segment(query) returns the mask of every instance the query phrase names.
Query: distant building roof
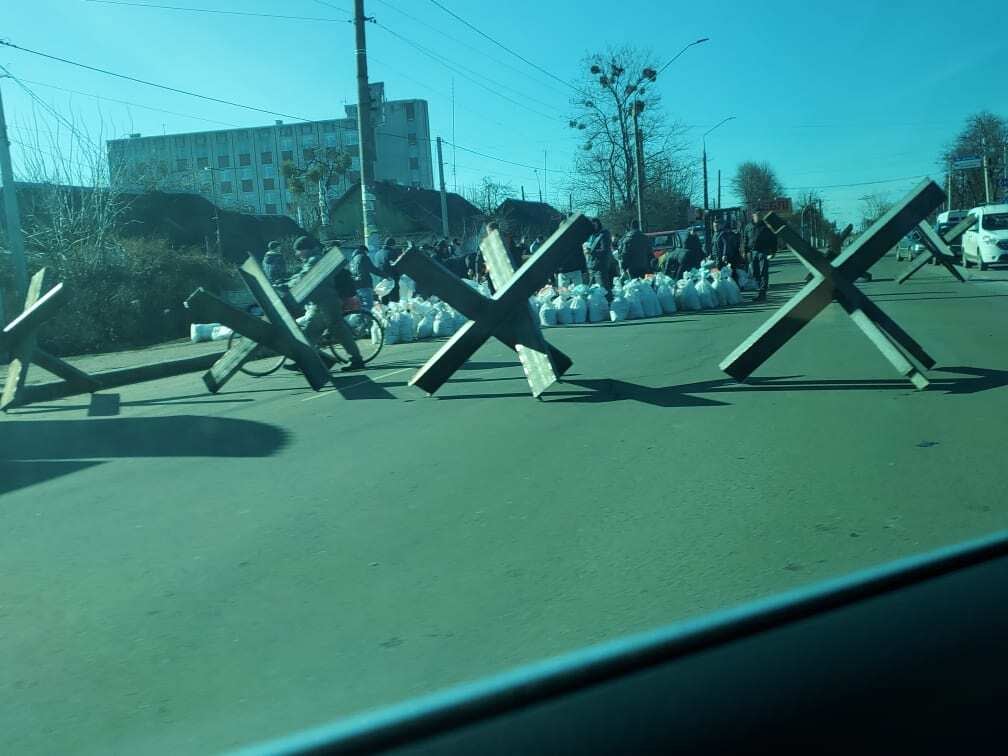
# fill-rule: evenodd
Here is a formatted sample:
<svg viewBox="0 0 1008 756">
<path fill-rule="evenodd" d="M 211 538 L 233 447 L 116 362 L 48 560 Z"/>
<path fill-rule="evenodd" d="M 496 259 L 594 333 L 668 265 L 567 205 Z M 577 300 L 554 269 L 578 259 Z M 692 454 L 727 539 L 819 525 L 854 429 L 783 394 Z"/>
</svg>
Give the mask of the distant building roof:
<svg viewBox="0 0 1008 756">
<path fill-rule="evenodd" d="M 376 200 L 379 205 L 394 209 L 406 216 L 416 225 L 416 229 L 440 234 L 442 229 L 441 224 L 441 205 L 440 192 L 431 189 L 408 187 L 390 182 L 378 181 L 373 188 Z M 446 197 L 449 224 L 452 229 L 462 221 L 483 216 L 479 209 L 458 194 L 447 192 Z M 360 184 L 355 184 L 340 198 L 330 205 L 331 213 L 348 203 L 360 204 Z M 400 233 L 411 229 L 402 229 Z"/>
<path fill-rule="evenodd" d="M 507 225 L 541 231 L 554 231 L 564 218 L 564 214 L 547 203 L 514 199 L 507 199 L 499 205 L 494 214 L 497 219 Z"/>
</svg>

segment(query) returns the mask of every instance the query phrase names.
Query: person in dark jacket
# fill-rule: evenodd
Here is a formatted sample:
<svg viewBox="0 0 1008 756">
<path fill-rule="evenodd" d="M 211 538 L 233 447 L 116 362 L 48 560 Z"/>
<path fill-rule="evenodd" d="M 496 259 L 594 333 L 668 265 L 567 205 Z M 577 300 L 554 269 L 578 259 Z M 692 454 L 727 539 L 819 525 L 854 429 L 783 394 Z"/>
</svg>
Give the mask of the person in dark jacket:
<svg viewBox="0 0 1008 756">
<path fill-rule="evenodd" d="M 391 279 L 394 284 L 392 291 L 380 299 L 383 304 L 399 301 L 399 276 L 392 270 L 392 263 L 400 256 L 401 252 L 396 245 L 395 238 L 389 237 L 385 241 L 382 248 L 375 254 L 374 263 L 380 277 Z"/>
<path fill-rule="evenodd" d="M 678 282 L 685 272 L 699 267 L 704 258 L 703 249 L 695 227 L 691 227 L 688 232 L 682 248 L 667 254 L 663 263 L 663 272 Z"/>
<path fill-rule="evenodd" d="M 588 279 L 588 284 L 598 284 L 608 291 L 611 290 L 614 277 L 615 258 L 612 253 L 612 238 L 610 232 L 604 228 L 600 218 L 593 218 L 592 222 L 594 230 L 584 246 Z"/>
<path fill-rule="evenodd" d="M 271 241 L 264 256 L 262 267 L 267 277 L 271 284 L 275 285 L 286 280 L 288 276 L 286 262 L 282 252 L 282 247 L 280 241 Z"/>
<path fill-rule="evenodd" d="M 380 276 L 379 271 L 372 261 L 368 253 L 367 247 L 359 244 L 350 254 L 347 267 L 354 284 L 357 295 L 361 302 L 362 309 L 369 312 L 374 304 L 374 282 L 372 276 Z"/>
<path fill-rule="evenodd" d="M 633 278 L 642 278 L 648 273 L 652 271 L 653 247 L 651 240 L 641 231 L 638 221 L 634 220 L 631 224 L 630 228 L 619 242 L 619 259 L 622 272 Z"/>
<path fill-rule="evenodd" d="M 354 280 L 347 268 L 345 265 L 328 279 L 317 286 L 306 303 L 305 313 L 297 322 L 309 342 L 317 346 L 327 328 L 331 337 L 339 342 L 351 357 L 351 363 L 341 368 L 342 372 L 356 371 L 365 367 L 362 357 L 353 335 L 343 317 L 343 300 L 356 295 Z M 324 254 L 319 243 L 313 237 L 301 236 L 294 243 L 295 253 L 302 262 L 300 270 L 289 280 L 288 285 L 292 286 L 318 263 Z M 320 355 L 327 366 L 332 367 L 332 359 L 320 351 Z M 295 364 L 289 369 L 300 370 Z"/>
<path fill-rule="evenodd" d="M 734 230 L 730 221 L 722 225 L 720 221 L 714 220 L 713 257 L 719 266 L 731 265 L 733 278 L 737 278 L 737 270 L 744 264 L 741 251 L 741 241 L 739 236 Z"/>
<path fill-rule="evenodd" d="M 777 241 L 776 236 L 773 232 L 762 220 L 758 211 L 752 211 L 752 222 L 746 226 L 743 236 L 743 254 L 748 260 L 751 274 L 757 281 L 760 289 L 753 301 L 765 301 L 769 282 L 769 256 L 777 250 Z"/>
</svg>

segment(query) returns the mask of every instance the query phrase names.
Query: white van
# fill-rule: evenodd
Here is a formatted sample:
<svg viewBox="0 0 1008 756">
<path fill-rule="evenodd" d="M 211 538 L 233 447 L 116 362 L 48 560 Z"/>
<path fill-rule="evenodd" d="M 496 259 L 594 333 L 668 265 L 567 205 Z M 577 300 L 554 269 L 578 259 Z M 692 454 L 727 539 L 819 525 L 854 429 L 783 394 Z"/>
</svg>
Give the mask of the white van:
<svg viewBox="0 0 1008 756">
<path fill-rule="evenodd" d="M 968 214 L 976 220 L 974 224 L 962 237 L 962 262 L 964 267 L 968 267 L 972 261 L 976 263 L 981 271 L 989 264 L 998 263 L 1008 263 L 1008 204 L 987 205 L 971 209 Z"/>
<path fill-rule="evenodd" d="M 950 227 L 956 225 L 966 217 L 968 211 L 962 210 L 951 210 L 937 214 L 936 226 L 943 224 L 950 224 Z"/>
</svg>

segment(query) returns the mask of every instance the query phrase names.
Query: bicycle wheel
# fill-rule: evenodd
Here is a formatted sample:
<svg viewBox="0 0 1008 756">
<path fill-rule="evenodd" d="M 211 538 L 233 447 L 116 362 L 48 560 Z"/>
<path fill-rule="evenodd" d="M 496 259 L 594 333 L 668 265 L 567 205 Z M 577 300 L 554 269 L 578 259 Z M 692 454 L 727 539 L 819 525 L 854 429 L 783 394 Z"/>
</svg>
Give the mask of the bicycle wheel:
<svg viewBox="0 0 1008 756">
<path fill-rule="evenodd" d="M 283 355 L 278 356 L 261 347 L 257 347 L 248 360 L 239 368 L 241 372 L 253 377 L 263 377 L 278 371 L 286 359 Z M 228 339 L 227 345 L 229 350 L 237 343 L 242 341 L 244 337 L 232 332 Z"/>
<path fill-rule="evenodd" d="M 384 341 L 384 331 L 381 324 L 371 313 L 362 311 L 345 314 L 344 319 L 353 336 L 364 363 L 368 363 L 378 355 L 382 348 Z M 348 363 L 352 360 L 346 350 L 337 342 L 330 340 L 328 346 L 334 357 L 340 362 Z"/>
</svg>

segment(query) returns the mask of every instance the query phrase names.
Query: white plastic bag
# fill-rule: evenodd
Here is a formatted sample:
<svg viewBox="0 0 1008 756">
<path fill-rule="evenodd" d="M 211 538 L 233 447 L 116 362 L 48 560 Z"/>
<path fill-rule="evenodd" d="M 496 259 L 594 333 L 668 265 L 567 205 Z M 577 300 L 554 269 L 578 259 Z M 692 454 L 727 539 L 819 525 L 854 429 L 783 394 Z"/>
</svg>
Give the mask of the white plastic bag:
<svg viewBox="0 0 1008 756">
<path fill-rule="evenodd" d="M 727 292 L 720 275 L 714 277 L 710 285 L 713 289 L 716 295 L 718 303 L 718 306 L 726 306 L 728 303 Z"/>
<path fill-rule="evenodd" d="M 666 281 L 660 283 L 656 292 L 656 296 L 662 311 L 665 315 L 675 313 L 677 309 L 674 288 Z"/>
<path fill-rule="evenodd" d="M 609 305 L 603 289 L 597 285 L 593 285 L 590 290 L 587 298 L 588 322 L 594 323 L 606 320 L 609 316 Z"/>
<path fill-rule="evenodd" d="M 400 300 L 404 302 L 409 302 L 414 296 L 416 289 L 415 281 L 408 276 L 404 275 L 401 275 L 399 280 L 400 292 Z"/>
<path fill-rule="evenodd" d="M 388 295 L 393 290 L 395 285 L 392 279 L 385 278 L 380 280 L 374 287 L 374 295 L 377 300 Z"/>
<path fill-rule="evenodd" d="M 432 338 L 434 334 L 433 326 L 435 317 L 433 312 L 429 311 L 418 318 L 416 328 L 416 340 L 422 340 Z"/>
<path fill-rule="evenodd" d="M 580 294 L 578 294 L 568 301 L 568 307 L 570 311 L 573 324 L 582 324 L 587 321 L 588 309 L 586 298 Z"/>
<path fill-rule="evenodd" d="M 557 325 L 570 325 L 573 321 L 572 314 L 566 302 L 562 296 L 557 296 L 552 303 L 556 313 L 556 317 Z"/>
<path fill-rule="evenodd" d="M 677 282 L 675 298 L 678 309 L 688 311 L 696 311 L 701 309 L 701 304 L 699 295 L 691 281 L 684 278 Z"/>
<path fill-rule="evenodd" d="M 436 308 L 433 325 L 433 336 L 440 338 L 451 336 L 457 329 L 455 312 L 445 305 L 441 304 Z"/>
<path fill-rule="evenodd" d="M 645 318 L 656 317 L 662 315 L 662 307 L 658 299 L 654 288 L 648 283 L 644 283 L 639 289 L 639 294 Z"/>
<path fill-rule="evenodd" d="M 399 342 L 404 343 L 412 342 L 416 340 L 417 323 L 410 312 L 400 311 L 398 315 L 399 338 Z"/>
<path fill-rule="evenodd" d="M 384 345 L 393 345 L 399 343 L 400 339 L 400 327 L 398 321 L 398 312 L 389 312 L 382 321 L 382 325 L 384 329 Z"/>
<path fill-rule="evenodd" d="M 557 312 L 551 300 L 543 303 L 539 310 L 539 315 L 540 325 L 548 327 L 557 325 Z"/>
<path fill-rule="evenodd" d="M 632 282 L 624 288 L 624 298 L 628 306 L 627 320 L 644 318 L 644 311 L 641 302 L 639 288 Z"/>
<path fill-rule="evenodd" d="M 739 305 L 742 301 L 742 297 L 740 289 L 733 279 L 730 268 L 721 271 L 721 279 L 720 288 L 725 291 L 727 302 L 730 305 Z"/>
<path fill-rule="evenodd" d="M 213 335 L 214 329 L 222 327 L 220 323 L 206 324 L 194 324 L 190 325 L 190 338 L 192 343 L 197 343 L 209 341 L 213 339 Z"/>
<path fill-rule="evenodd" d="M 615 296 L 609 306 L 610 321 L 615 322 L 619 322 L 628 320 L 629 312 L 629 304 L 625 298 L 621 296 Z"/>
<path fill-rule="evenodd" d="M 699 297 L 702 309 L 713 309 L 718 307 L 718 300 L 715 292 L 706 278 L 705 274 L 701 274 L 694 284 L 694 287 Z"/>
</svg>

